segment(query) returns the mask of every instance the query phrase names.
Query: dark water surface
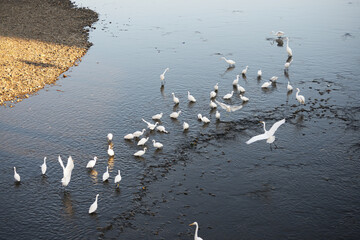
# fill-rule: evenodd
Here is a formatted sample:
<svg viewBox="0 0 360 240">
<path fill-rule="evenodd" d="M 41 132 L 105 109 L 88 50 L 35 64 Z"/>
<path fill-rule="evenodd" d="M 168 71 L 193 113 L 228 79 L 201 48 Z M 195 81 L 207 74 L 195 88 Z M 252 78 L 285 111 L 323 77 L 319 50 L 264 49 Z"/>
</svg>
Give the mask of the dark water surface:
<svg viewBox="0 0 360 240">
<path fill-rule="evenodd" d="M 360 1 L 355 1 L 95 1 L 75 1 L 79 6 L 90 7 L 101 15 L 90 35 L 93 45 L 78 67 L 71 68 L 65 78 L 12 108 L 0 108 L 0 237 L 4 239 L 193 239 L 194 229 L 187 224 L 197 221 L 200 226 L 199 235 L 204 239 L 357 239 L 360 233 L 360 140 L 359 136 L 360 118 L 360 49 Z M 249 101 L 239 112 L 227 113 L 221 109 L 221 122 L 215 122 L 215 111 L 210 111 L 209 94 L 215 84 L 219 82 L 218 100 L 232 90 L 232 82 L 247 64 L 249 68 L 246 79 L 240 78 L 239 82 L 245 89 Z M 153 114 L 164 112 L 161 122 L 170 134 L 146 131 L 145 135 L 149 136 L 148 150 L 142 159 L 131 156 L 139 149 L 135 141 L 124 141 L 123 136 L 146 127 L 141 118 L 150 121 Z M 287 122 L 276 131 L 276 149 L 263 141 L 246 146 L 245 141 L 262 132 L 261 120 L 266 121 L 268 127 L 284 117 Z M 290 39 L 289 44 L 293 52 L 293 61 L 287 77 L 283 70 L 287 57 L 285 46 L 277 46 L 276 38 L 269 33 L 273 31 L 283 30 Z M 59 154 L 65 161 L 70 154 L 76 163 L 69 186 L 65 189 L 61 186 L 62 170 L 57 160 Z M 288 95 L 286 91 L 287 80 L 306 97 L 306 105 L 299 106 L 295 98 L 295 91 Z M 106 134 L 114 133 L 114 158 L 108 158 Z M 280 77 L 276 85 L 265 91 L 259 87 L 273 75 Z M 91 216 L 87 213 L 96 193 L 100 193 L 97 213 Z M 116 190 L 113 181 L 119 168 L 123 174 L 120 190 Z M 171 69 L 166 74 L 165 87 L 161 90 L 159 76 L 167 66 Z M 46 176 L 41 176 L 40 166 L 46 155 L 48 159 L 48 170 Z M 196 119 L 199 112 L 211 119 L 211 123 L 205 126 Z M 84 167 L 96 155 L 99 159 L 93 172 Z M 156 152 L 151 143 L 152 138 L 162 142 L 165 149 Z M 221 55 L 236 61 L 236 67 L 229 70 Z M 15 185 L 13 175 L 14 165 L 21 176 L 21 183 Z M 110 170 L 110 181 L 104 184 L 101 179 L 108 165 Z M 182 110 L 179 120 L 170 120 L 169 115 L 174 110 Z M 197 99 L 196 104 L 187 104 L 188 89 Z M 173 91 L 180 99 L 179 107 L 174 108 L 171 96 Z M 242 104 L 237 92 L 228 104 Z M 189 131 L 183 134 L 182 127 L 183 120 L 191 125 Z M 263 78 L 258 81 L 255 74 L 262 68 Z"/>
</svg>

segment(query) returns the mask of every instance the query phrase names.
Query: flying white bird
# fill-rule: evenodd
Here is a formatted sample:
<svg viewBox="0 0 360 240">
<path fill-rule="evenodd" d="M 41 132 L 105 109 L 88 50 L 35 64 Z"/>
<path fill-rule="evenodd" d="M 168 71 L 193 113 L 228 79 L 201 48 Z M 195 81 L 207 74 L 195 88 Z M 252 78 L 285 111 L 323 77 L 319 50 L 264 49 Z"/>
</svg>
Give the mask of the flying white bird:
<svg viewBox="0 0 360 240">
<path fill-rule="evenodd" d="M 96 200 L 92 204 L 89 209 L 89 214 L 90 214 L 94 213 L 97 209 L 98 206 L 97 201 L 98 203 L 98 198 L 99 194 L 96 195 Z"/>
<path fill-rule="evenodd" d="M 242 70 L 242 75 L 246 75 L 248 68 L 248 66 L 246 66 L 245 69 Z"/>
<path fill-rule="evenodd" d="M 62 184 L 64 187 L 68 186 L 69 182 L 71 181 L 71 177 L 72 171 L 74 167 L 74 162 L 71 156 L 69 156 L 66 167 L 64 165 L 62 160 L 60 156 L 59 155 L 58 160 L 60 164 L 63 169 L 63 178 L 61 180 Z"/>
<path fill-rule="evenodd" d="M 103 182 L 108 180 L 109 178 L 108 166 L 107 165 L 106 171 L 103 175 L 102 178 Z"/>
<path fill-rule="evenodd" d="M 165 77 L 165 73 L 170 69 L 168 68 L 166 68 L 164 72 L 160 75 L 160 79 L 163 86 L 164 83 Z"/>
<path fill-rule="evenodd" d="M 228 112 L 234 112 L 241 109 L 243 107 L 242 105 L 236 106 L 233 105 L 233 106 L 228 105 L 224 103 L 218 102 L 220 101 L 215 100 L 216 102 L 217 103 L 224 109 Z"/>
<path fill-rule="evenodd" d="M 157 126 L 156 129 L 160 132 L 168 133 L 168 130 L 167 132 L 164 126 Z"/>
<path fill-rule="evenodd" d="M 43 175 L 45 175 L 47 169 L 46 160 L 48 158 L 44 157 L 44 162 L 41 166 L 41 170 Z"/>
<path fill-rule="evenodd" d="M 160 120 L 162 118 L 163 114 L 164 113 L 160 113 L 160 114 L 153 115 L 152 118 L 154 120 Z"/>
<path fill-rule="evenodd" d="M 291 48 L 289 46 L 289 38 L 288 37 L 286 38 L 287 42 L 286 50 L 287 52 L 289 57 L 291 57 L 293 54 Z"/>
<path fill-rule="evenodd" d="M 190 226 L 195 225 L 196 227 L 194 238 L 194 240 L 204 240 L 200 237 L 198 237 L 198 223 L 196 222 L 193 223 L 188 225 Z"/>
<path fill-rule="evenodd" d="M 163 144 L 159 142 L 156 142 L 153 138 L 152 143 L 153 141 L 153 146 L 158 149 L 159 149 L 163 148 Z"/>
<path fill-rule="evenodd" d="M 114 183 L 118 185 L 116 186 L 119 187 L 120 182 L 122 179 L 121 175 L 120 174 L 120 170 L 118 170 L 118 174 L 116 176 L 114 180 Z"/>
<path fill-rule="evenodd" d="M 301 104 L 305 104 L 305 97 L 302 95 L 297 94 L 301 91 L 299 90 L 301 89 L 297 88 L 296 98 L 299 103 Z"/>
<path fill-rule="evenodd" d="M 174 93 L 172 93 L 174 103 L 176 104 L 174 105 L 179 104 L 179 98 L 176 97 Z"/>
<path fill-rule="evenodd" d="M 93 160 L 90 160 L 87 164 L 86 168 L 93 168 L 95 165 L 98 158 L 95 156 Z"/>
<path fill-rule="evenodd" d="M 143 147 L 145 148 L 142 150 L 140 150 L 135 153 L 134 152 L 134 156 L 140 157 L 145 154 L 145 153 L 147 149 L 147 147 Z"/>
<path fill-rule="evenodd" d="M 222 98 L 227 100 L 230 99 L 233 95 L 234 91 L 230 91 L 232 92 L 227 94 Z"/>
<path fill-rule="evenodd" d="M 146 123 L 148 128 L 151 130 L 151 131 L 155 129 L 155 127 L 160 123 L 156 122 L 155 124 L 153 124 L 149 122 L 148 122 L 142 118 L 142 121 Z M 142 135 L 141 133 L 140 137 Z"/>
<path fill-rule="evenodd" d="M 285 123 L 285 119 L 283 119 L 279 121 L 273 124 L 273 125 L 268 132 L 266 129 L 264 120 L 260 122 L 263 124 L 264 129 L 264 133 L 253 137 L 245 143 L 250 144 L 256 141 L 263 140 L 267 140 L 266 142 L 270 144 L 274 142 L 275 141 L 275 137 L 274 135 L 276 131 L 281 125 Z"/>
<path fill-rule="evenodd" d="M 183 125 L 183 129 L 184 131 L 188 129 L 189 129 L 189 124 L 186 122 L 184 122 Z"/>
<path fill-rule="evenodd" d="M 149 137 L 145 138 L 146 137 L 143 138 L 139 141 L 137 145 L 140 146 L 144 145 L 147 141 L 148 141 Z"/>
<path fill-rule="evenodd" d="M 191 95 L 189 91 L 188 92 L 188 100 L 191 102 L 196 102 L 196 101 L 195 97 Z"/>
<path fill-rule="evenodd" d="M 232 81 L 234 82 L 232 83 L 234 87 L 235 86 L 237 85 L 239 81 L 239 76 L 241 75 L 236 75 L 236 79 Z"/>
<path fill-rule="evenodd" d="M 170 118 L 177 119 L 179 116 L 181 112 L 182 111 L 177 111 L 179 112 L 173 112 L 170 114 Z"/>
<path fill-rule="evenodd" d="M 288 80 L 287 89 L 288 93 L 289 92 L 293 90 L 293 88 L 290 84 Z"/>
<path fill-rule="evenodd" d="M 229 65 L 229 67 L 235 67 L 235 64 L 236 62 L 232 60 L 228 59 L 224 58 L 226 57 L 221 57 L 221 59 L 225 60 Z"/>
<path fill-rule="evenodd" d="M 15 181 L 20 182 L 20 176 L 16 171 L 16 167 L 14 167 L 14 177 Z"/>
</svg>

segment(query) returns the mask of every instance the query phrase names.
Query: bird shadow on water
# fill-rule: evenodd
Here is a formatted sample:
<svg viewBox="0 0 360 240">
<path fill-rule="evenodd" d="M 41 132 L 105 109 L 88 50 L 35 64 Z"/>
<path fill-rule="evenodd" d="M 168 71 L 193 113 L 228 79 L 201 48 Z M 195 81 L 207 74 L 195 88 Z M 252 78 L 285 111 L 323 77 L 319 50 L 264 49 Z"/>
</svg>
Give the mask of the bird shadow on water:
<svg viewBox="0 0 360 240">
<path fill-rule="evenodd" d="M 195 103 L 193 102 L 189 102 L 188 105 L 189 109 L 190 108 L 194 107 Z"/>
<path fill-rule="evenodd" d="M 74 212 L 72 203 L 71 196 L 70 192 L 66 191 L 63 192 L 62 200 L 64 208 L 64 211 L 68 217 L 69 215 L 70 217 L 74 215 Z"/>
<path fill-rule="evenodd" d="M 222 77 L 224 77 L 226 73 L 227 74 L 229 72 L 233 71 L 235 68 L 235 66 L 231 66 L 233 67 L 229 67 L 221 74 L 219 75 Z"/>
</svg>

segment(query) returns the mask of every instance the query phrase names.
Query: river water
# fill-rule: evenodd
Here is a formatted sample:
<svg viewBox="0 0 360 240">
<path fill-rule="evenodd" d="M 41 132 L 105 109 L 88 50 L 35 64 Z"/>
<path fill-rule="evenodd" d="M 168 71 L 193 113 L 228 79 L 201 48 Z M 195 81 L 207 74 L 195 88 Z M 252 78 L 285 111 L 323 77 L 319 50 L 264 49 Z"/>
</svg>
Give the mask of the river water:
<svg viewBox="0 0 360 240">
<path fill-rule="evenodd" d="M 81 7 L 88 7 L 100 13 L 100 19 L 90 31 L 90 41 L 94 44 L 78 66 L 72 68 L 54 86 L 49 86 L 14 107 L 0 109 L 0 211 L 0 239 L 193 239 L 195 228 L 187 225 L 197 220 L 200 226 L 199 235 L 204 239 L 357 239 L 360 233 L 360 141 L 359 137 L 360 101 L 360 49 L 360 1 L 354 1 L 163 1 L 79 1 L 75 3 Z M 233 90 L 232 82 L 247 64 L 249 68 L 246 77 L 240 77 L 239 84 L 246 88 L 245 95 L 251 100 L 238 111 L 229 114 L 220 108 L 221 121 L 215 121 L 215 111 L 210 111 L 209 94 L 215 84 L 219 83 L 218 99 Z M 132 154 L 141 149 L 134 141 L 125 141 L 122 136 L 147 127 L 140 118 L 150 121 L 153 114 L 164 112 L 161 123 L 168 130 L 168 134 L 146 131 L 148 152 L 141 158 L 135 158 Z M 259 121 L 265 121 L 268 128 L 275 122 L 284 118 L 287 122 L 276 131 L 276 145 L 270 147 L 264 140 L 246 146 L 247 140 L 263 131 Z M 62 170 L 57 159 L 60 154 L 65 161 L 70 154 L 75 162 L 71 182 L 65 189 L 61 186 Z M 286 41 L 281 42 L 271 34 L 272 30 L 285 32 L 293 53 L 293 61 L 286 75 L 283 64 L 287 61 Z M 287 80 L 306 97 L 306 105 L 299 105 L 293 92 L 288 95 L 286 90 Z M 113 133 L 114 158 L 108 158 L 106 134 Z M 97 193 L 100 193 L 97 213 L 90 216 L 87 212 Z M 273 75 L 280 77 L 267 91 L 259 87 Z M 96 155 L 99 159 L 93 171 L 86 169 L 85 164 Z M 113 182 L 118 169 L 123 173 L 120 188 L 116 189 Z M 151 143 L 152 138 L 163 143 L 165 148 L 156 152 Z M 228 68 L 221 56 L 236 60 L 236 68 Z M 41 175 L 40 167 L 46 155 L 48 162 L 46 177 Z M 196 119 L 199 112 L 211 120 L 210 124 L 204 125 Z M 21 176 L 21 184 L 14 183 L 13 172 L 14 165 Z M 161 88 L 159 76 L 168 66 L 170 70 L 165 74 L 165 87 Z M 240 95 L 236 92 L 228 104 L 241 104 Z M 103 183 L 101 177 L 109 165 L 110 181 Z M 196 104 L 188 104 L 187 90 L 197 98 Z M 180 98 L 180 104 L 175 108 L 171 96 L 172 91 Z M 182 110 L 178 120 L 170 120 L 169 113 Z M 185 134 L 182 130 L 183 121 L 190 123 L 190 128 Z M 258 68 L 263 70 L 262 80 L 256 78 Z"/>
</svg>

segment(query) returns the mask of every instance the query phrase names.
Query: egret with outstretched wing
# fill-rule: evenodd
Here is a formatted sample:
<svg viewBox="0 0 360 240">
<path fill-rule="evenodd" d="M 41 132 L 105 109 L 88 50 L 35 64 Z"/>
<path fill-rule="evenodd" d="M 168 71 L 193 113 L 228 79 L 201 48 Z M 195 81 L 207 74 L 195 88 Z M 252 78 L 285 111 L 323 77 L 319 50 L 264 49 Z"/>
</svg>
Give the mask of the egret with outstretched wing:
<svg viewBox="0 0 360 240">
<path fill-rule="evenodd" d="M 274 142 L 275 141 L 275 137 L 274 135 L 277 129 L 284 123 L 285 123 L 285 119 L 283 119 L 273 124 L 269 131 L 267 131 L 265 126 L 265 122 L 261 121 L 261 122 L 263 125 L 264 129 L 264 133 L 253 137 L 245 143 L 250 144 L 257 141 L 262 140 L 267 140 L 266 142 L 270 144 Z"/>
</svg>

